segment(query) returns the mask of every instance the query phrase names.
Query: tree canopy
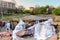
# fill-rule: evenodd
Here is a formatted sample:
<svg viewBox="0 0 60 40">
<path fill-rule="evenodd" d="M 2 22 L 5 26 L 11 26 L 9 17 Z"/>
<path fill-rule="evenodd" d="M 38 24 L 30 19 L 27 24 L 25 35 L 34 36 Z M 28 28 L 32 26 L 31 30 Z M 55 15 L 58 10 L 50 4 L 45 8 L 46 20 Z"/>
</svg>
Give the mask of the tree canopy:
<svg viewBox="0 0 60 40">
<path fill-rule="evenodd" d="M 56 8 L 52 11 L 52 14 L 56 15 L 60 15 L 60 6 Z"/>
</svg>

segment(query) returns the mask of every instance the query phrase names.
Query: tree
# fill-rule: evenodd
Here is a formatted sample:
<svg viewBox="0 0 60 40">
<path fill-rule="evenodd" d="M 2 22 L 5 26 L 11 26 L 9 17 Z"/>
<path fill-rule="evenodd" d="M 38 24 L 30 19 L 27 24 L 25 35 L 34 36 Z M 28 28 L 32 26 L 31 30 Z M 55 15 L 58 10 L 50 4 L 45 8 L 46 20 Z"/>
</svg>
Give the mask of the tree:
<svg viewBox="0 0 60 40">
<path fill-rule="evenodd" d="M 35 15 L 40 13 L 39 9 L 40 11 L 40 7 L 36 7 L 33 9 L 34 10 L 30 12 L 32 13 L 30 14 Z"/>
<path fill-rule="evenodd" d="M 54 15 L 60 15 L 60 7 L 58 7 L 56 8 L 52 11 L 53 16 Z"/>
<path fill-rule="evenodd" d="M 44 6 L 47 8 L 49 8 L 49 5 Z"/>
<path fill-rule="evenodd" d="M 42 6 L 40 9 L 40 13 L 43 14 L 47 13 L 46 12 L 46 7 Z"/>
<path fill-rule="evenodd" d="M 24 10 L 25 15 L 26 13 L 30 13 L 30 10 Z"/>
<path fill-rule="evenodd" d="M 18 9 L 19 13 L 24 13 L 25 8 L 23 6 L 19 6 Z"/>
<path fill-rule="evenodd" d="M 46 7 L 42 6 L 42 7 L 37 6 L 39 7 L 35 7 L 31 14 L 45 14 L 46 12 Z"/>
</svg>

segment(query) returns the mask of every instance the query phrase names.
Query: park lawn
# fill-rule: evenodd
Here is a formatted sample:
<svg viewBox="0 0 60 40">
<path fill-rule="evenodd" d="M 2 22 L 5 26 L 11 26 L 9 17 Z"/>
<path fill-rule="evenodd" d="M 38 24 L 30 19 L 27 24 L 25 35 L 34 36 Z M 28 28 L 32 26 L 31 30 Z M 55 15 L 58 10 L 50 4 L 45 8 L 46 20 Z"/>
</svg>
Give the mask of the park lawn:
<svg viewBox="0 0 60 40">
<path fill-rule="evenodd" d="M 7 19 L 11 20 L 10 19 L 14 17 L 19 18 L 23 17 L 27 15 L 31 15 L 29 14 L 5 14 L 4 13 L 3 18 Z M 2 18 L 2 15 L 0 13 L 0 18 Z"/>
</svg>

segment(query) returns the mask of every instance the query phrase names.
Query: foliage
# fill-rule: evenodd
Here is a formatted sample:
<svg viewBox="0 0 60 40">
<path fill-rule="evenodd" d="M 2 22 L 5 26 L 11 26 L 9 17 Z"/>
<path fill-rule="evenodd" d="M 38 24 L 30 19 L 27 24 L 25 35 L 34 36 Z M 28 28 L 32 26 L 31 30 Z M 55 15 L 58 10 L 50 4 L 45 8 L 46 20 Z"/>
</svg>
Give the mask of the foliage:
<svg viewBox="0 0 60 40">
<path fill-rule="evenodd" d="M 25 15 L 26 13 L 30 13 L 30 10 L 24 10 Z"/>
<path fill-rule="evenodd" d="M 55 18 L 56 23 L 57 22 L 60 22 L 60 18 Z"/>
<path fill-rule="evenodd" d="M 38 14 L 45 14 L 46 12 L 46 10 L 47 8 L 43 6 L 41 7 L 35 7 L 33 11 L 30 13 L 35 15 Z"/>
<path fill-rule="evenodd" d="M 19 14 L 29 14 L 33 15 L 44 14 L 48 14 L 46 13 L 50 14 L 49 13 L 51 14 L 52 11 L 52 14 L 56 15 L 60 15 L 60 6 L 54 9 L 55 10 L 48 8 L 50 7 L 52 7 L 48 5 L 44 6 L 41 6 L 41 7 L 38 5 L 36 5 L 31 12 L 30 10 L 24 8 L 23 6 L 19 6 L 18 8 L 12 9 L 8 8 L 10 9 L 5 8 L 3 9 L 8 11 L 6 12 L 10 14 L 11 13 L 12 15 L 12 13 L 17 14 L 21 13 Z M 48 12 L 47 10 L 48 9 Z M 49 11 L 49 9 L 50 9 L 50 10 Z"/>
<path fill-rule="evenodd" d="M 18 9 L 18 13 L 24 13 L 25 8 L 22 6 L 20 6 L 16 9 Z"/>
<path fill-rule="evenodd" d="M 49 5 L 44 6 L 47 8 L 49 8 Z"/>
<path fill-rule="evenodd" d="M 14 13 L 10 14 L 6 13 L 8 14 L 3 14 L 3 18 L 10 19 L 13 17 L 14 17 L 18 18 L 23 17 L 27 15 L 31 15 L 29 14 L 12 14 Z M 2 18 L 2 15 L 0 13 L 0 18 Z"/>
<path fill-rule="evenodd" d="M 54 15 L 60 15 L 60 7 L 58 7 L 56 8 L 52 11 L 53 16 Z"/>
</svg>

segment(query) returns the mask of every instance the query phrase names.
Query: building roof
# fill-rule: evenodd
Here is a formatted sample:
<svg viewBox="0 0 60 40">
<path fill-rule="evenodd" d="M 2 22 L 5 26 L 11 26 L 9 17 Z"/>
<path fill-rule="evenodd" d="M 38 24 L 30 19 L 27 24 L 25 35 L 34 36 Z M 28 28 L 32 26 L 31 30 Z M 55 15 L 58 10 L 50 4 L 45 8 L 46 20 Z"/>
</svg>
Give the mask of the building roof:
<svg viewBox="0 0 60 40">
<path fill-rule="evenodd" d="M 15 4 L 15 1 L 11 0 L 0 0 L 1 1 L 13 3 Z"/>
</svg>

